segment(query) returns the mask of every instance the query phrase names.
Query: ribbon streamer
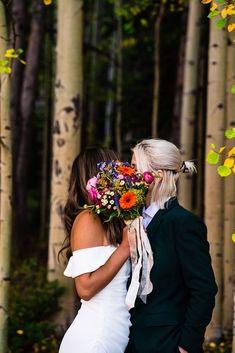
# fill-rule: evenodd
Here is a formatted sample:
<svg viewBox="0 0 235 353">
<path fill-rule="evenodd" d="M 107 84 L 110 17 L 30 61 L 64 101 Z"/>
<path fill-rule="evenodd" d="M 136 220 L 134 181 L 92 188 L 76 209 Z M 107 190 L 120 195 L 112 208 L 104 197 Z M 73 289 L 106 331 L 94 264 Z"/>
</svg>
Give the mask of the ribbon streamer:
<svg viewBox="0 0 235 353">
<path fill-rule="evenodd" d="M 125 302 L 129 310 L 134 307 L 135 302 L 137 295 L 139 296 L 144 303 L 146 303 L 147 297 L 148 294 L 152 292 L 153 286 L 150 279 L 150 272 L 152 268 L 153 264 L 153 256 L 150 243 L 147 234 L 144 229 L 142 221 L 142 217 L 139 217 L 134 220 L 127 223 L 128 227 L 128 238 L 130 246 L 130 252 L 132 272 L 131 282 L 127 292 L 126 298 Z"/>
</svg>

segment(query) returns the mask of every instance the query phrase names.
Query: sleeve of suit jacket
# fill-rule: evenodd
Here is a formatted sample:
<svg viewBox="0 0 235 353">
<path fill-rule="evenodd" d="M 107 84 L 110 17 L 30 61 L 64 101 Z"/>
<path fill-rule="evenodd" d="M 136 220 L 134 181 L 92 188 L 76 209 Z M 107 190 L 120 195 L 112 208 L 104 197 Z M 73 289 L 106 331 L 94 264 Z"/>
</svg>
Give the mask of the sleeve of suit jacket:
<svg viewBox="0 0 235 353">
<path fill-rule="evenodd" d="M 211 265 L 211 258 L 209 252 L 209 244 L 207 240 L 207 228 L 200 218 L 190 213 L 179 221 L 180 225 L 176 235 L 176 245 L 179 258 L 185 283 L 189 290 L 189 300 L 183 325 L 180 336 L 179 345 L 187 351 L 190 352 L 195 352 L 196 348 L 201 346 L 204 340 L 205 330 L 211 319 L 213 309 L 215 305 L 215 296 L 218 289 L 215 280 L 214 274 Z"/>
</svg>

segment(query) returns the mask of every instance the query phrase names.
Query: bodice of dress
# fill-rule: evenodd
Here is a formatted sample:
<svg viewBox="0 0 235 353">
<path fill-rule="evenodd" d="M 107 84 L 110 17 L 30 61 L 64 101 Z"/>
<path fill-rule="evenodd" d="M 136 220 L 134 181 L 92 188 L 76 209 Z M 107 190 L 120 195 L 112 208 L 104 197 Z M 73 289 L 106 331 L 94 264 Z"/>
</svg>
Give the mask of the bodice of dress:
<svg viewBox="0 0 235 353">
<path fill-rule="evenodd" d="M 115 245 L 108 245 L 106 246 L 100 246 L 83 249 L 75 250 L 70 258 L 64 273 L 65 276 L 75 278 L 75 277 L 85 273 L 93 272 L 106 263 L 109 258 L 116 249 Z M 110 283 L 103 289 L 92 298 L 91 301 L 97 301 L 110 300 L 114 302 L 113 299 L 118 302 L 118 297 L 123 303 L 123 299 L 126 295 L 127 291 L 127 280 L 130 275 L 130 260 L 128 259 L 123 265 L 119 271 Z M 84 299 L 80 301 L 85 302 Z"/>
</svg>

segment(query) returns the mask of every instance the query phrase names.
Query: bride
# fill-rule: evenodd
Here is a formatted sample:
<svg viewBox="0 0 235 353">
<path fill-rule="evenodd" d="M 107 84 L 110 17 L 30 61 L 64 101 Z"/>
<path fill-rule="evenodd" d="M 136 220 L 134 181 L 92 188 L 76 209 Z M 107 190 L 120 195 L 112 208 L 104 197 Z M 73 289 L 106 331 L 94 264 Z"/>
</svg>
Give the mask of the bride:
<svg viewBox="0 0 235 353">
<path fill-rule="evenodd" d="M 125 304 L 127 281 L 130 274 L 129 245 L 127 235 L 127 229 L 120 220 L 116 219 L 108 223 L 103 223 L 102 218 L 81 207 L 85 204 L 91 204 L 86 187 L 87 181 L 97 174 L 97 162 L 104 161 L 117 160 L 118 156 L 113 151 L 106 149 L 89 149 L 77 156 L 72 165 L 67 201 L 64 212 L 65 216 L 64 220 L 67 233 L 66 244 L 59 253 L 67 248 L 67 256 L 71 255 L 64 273 L 65 276 L 74 278 L 77 292 L 82 304 L 74 320 L 66 332 L 60 345 L 59 353 L 123 353 L 129 341 L 130 315 Z"/>
</svg>

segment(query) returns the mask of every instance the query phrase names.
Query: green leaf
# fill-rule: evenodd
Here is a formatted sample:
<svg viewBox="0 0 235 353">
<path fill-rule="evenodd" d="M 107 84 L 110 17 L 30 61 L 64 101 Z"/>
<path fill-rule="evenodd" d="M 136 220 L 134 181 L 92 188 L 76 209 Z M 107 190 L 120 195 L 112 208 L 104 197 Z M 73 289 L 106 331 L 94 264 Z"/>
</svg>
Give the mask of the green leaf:
<svg viewBox="0 0 235 353">
<path fill-rule="evenodd" d="M 231 174 L 231 169 L 229 167 L 222 165 L 223 166 L 219 166 L 217 169 L 218 174 L 223 177 L 225 177 Z"/>
<path fill-rule="evenodd" d="M 22 48 L 18 48 L 17 50 L 18 54 L 22 54 L 24 51 Z"/>
<path fill-rule="evenodd" d="M 212 18 L 217 16 L 220 12 L 219 10 L 213 10 L 215 11 L 211 11 L 207 17 L 211 19 Z"/>
<path fill-rule="evenodd" d="M 227 129 L 225 132 L 225 136 L 229 139 L 231 139 L 235 137 L 235 129 Z"/>
<path fill-rule="evenodd" d="M 215 149 L 215 144 L 213 143 L 209 146 L 211 146 L 211 148 Z"/>
<path fill-rule="evenodd" d="M 216 24 L 217 28 L 224 28 L 225 27 L 227 22 L 227 18 L 220 18 L 222 19 L 218 20 Z"/>
<path fill-rule="evenodd" d="M 218 0 L 216 1 L 220 4 L 225 4 L 225 0 Z"/>
<path fill-rule="evenodd" d="M 207 162 L 210 164 L 217 164 L 219 161 L 220 155 L 216 152 L 212 150 L 210 151 L 209 152 L 207 156 Z"/>
<path fill-rule="evenodd" d="M 231 93 L 235 94 L 235 83 L 231 88 Z"/>
<path fill-rule="evenodd" d="M 19 61 L 23 64 L 25 65 L 26 63 L 27 62 L 21 59 Z"/>
<path fill-rule="evenodd" d="M 146 19 L 142 18 L 141 20 L 140 18 L 140 22 L 143 27 L 147 27 L 148 25 L 148 23 Z"/>
</svg>

